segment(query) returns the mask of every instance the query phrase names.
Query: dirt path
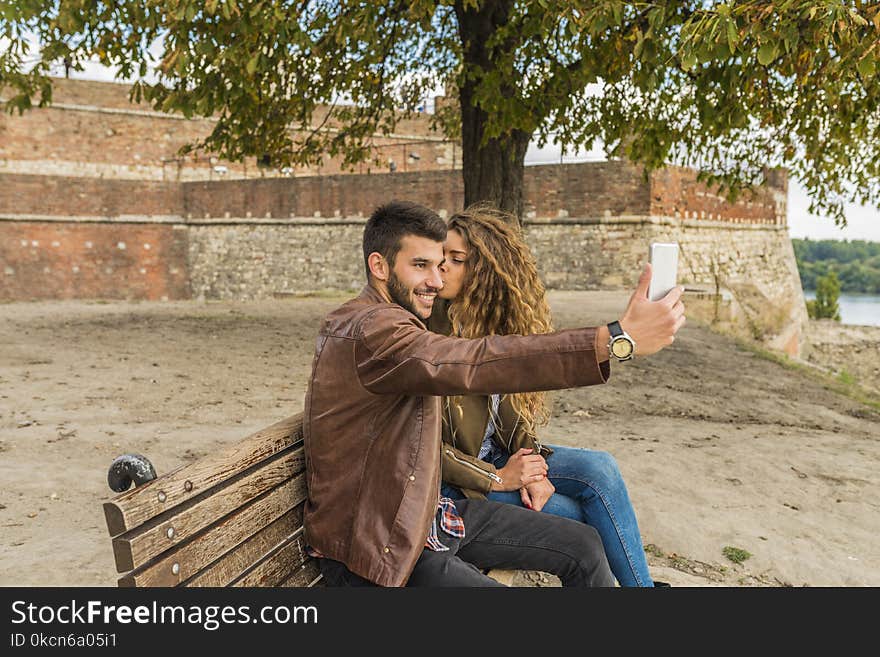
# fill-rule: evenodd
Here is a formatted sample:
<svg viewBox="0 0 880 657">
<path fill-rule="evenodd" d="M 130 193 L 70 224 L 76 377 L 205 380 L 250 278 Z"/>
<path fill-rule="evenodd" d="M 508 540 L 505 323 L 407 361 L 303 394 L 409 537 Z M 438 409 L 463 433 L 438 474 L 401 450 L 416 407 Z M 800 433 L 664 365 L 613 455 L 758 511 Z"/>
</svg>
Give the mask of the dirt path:
<svg viewBox="0 0 880 657">
<path fill-rule="evenodd" d="M 100 504 L 113 496 L 106 484 L 106 470 L 113 458 L 126 451 L 147 454 L 160 474 L 301 410 L 318 321 L 345 296 L 256 302 L 104 303 L 68 302 L 0 305 L 0 585 L 115 585 L 116 577 Z M 616 367 L 608 385 L 554 393 L 555 413 L 543 441 L 608 450 L 615 455 L 627 480 L 655 577 L 681 585 L 880 585 L 880 512 L 880 415 L 873 409 L 828 390 L 805 374 L 757 357 L 704 327 L 687 325 L 673 347 L 651 358 Z M 618 293 L 558 292 L 550 294 L 557 327 L 606 322 L 620 313 L 625 299 Z M 752 556 L 738 565 L 724 556 L 725 547 L 740 548 Z"/>
</svg>

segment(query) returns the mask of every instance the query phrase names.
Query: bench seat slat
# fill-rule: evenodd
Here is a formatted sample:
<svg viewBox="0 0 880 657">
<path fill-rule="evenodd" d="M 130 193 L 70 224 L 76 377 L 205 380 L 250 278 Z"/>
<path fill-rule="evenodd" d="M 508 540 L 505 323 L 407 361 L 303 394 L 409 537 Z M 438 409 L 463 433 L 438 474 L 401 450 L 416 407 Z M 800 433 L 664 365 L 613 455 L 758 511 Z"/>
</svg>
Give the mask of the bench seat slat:
<svg viewBox="0 0 880 657">
<path fill-rule="evenodd" d="M 262 497 L 235 511 L 191 540 L 180 545 L 179 549 L 170 552 L 157 548 L 149 550 L 143 545 L 138 546 L 137 552 L 133 552 L 131 543 L 123 537 L 114 538 L 113 545 L 119 572 L 149 566 L 120 579 L 120 585 L 145 586 L 144 582 L 152 576 L 142 575 L 153 568 L 165 567 L 170 572 L 174 563 L 178 564 L 179 572 L 174 574 L 174 582 L 159 585 L 175 585 L 197 573 L 201 568 L 218 558 L 305 500 L 306 494 L 305 472 L 281 484 Z M 159 563 L 152 563 L 157 558 Z"/>
<path fill-rule="evenodd" d="M 105 517 L 110 535 L 115 536 L 139 526 L 147 521 L 258 464 L 268 458 L 302 441 L 302 412 L 280 421 L 237 442 L 220 451 L 208 455 L 150 482 L 123 493 L 104 505 Z"/>
</svg>

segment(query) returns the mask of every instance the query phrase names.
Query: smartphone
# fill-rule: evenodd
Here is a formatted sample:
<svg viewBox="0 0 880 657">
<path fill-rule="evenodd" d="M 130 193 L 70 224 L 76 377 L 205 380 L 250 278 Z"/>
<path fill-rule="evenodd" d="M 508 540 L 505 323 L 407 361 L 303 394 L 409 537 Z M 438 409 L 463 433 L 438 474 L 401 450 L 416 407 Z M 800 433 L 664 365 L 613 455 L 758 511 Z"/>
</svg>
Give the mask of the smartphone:
<svg viewBox="0 0 880 657">
<path fill-rule="evenodd" d="M 650 243 L 650 262 L 652 266 L 652 275 L 649 287 L 648 296 L 651 301 L 656 301 L 662 298 L 676 286 L 677 271 L 678 265 L 679 245 L 675 243 Z"/>
</svg>

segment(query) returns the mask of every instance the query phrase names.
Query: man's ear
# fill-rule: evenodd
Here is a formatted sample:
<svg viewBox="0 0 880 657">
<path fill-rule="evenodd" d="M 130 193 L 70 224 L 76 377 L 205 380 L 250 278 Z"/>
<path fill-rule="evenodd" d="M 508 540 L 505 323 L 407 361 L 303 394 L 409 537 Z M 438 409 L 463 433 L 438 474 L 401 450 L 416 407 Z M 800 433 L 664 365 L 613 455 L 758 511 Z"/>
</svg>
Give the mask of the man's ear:
<svg viewBox="0 0 880 657">
<path fill-rule="evenodd" d="M 368 264 L 370 272 L 377 280 L 386 281 L 389 279 L 390 269 L 387 261 L 379 252 L 371 252 L 368 257 Z"/>
</svg>

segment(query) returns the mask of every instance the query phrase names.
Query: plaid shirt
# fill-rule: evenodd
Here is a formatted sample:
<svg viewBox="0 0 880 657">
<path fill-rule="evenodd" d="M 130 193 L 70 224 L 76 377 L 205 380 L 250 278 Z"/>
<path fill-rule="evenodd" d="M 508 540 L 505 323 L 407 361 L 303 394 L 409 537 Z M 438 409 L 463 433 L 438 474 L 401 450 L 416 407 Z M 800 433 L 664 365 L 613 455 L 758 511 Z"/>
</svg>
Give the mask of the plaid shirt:
<svg viewBox="0 0 880 657">
<path fill-rule="evenodd" d="M 439 537 L 437 517 L 439 516 L 440 520 L 439 526 L 445 533 L 454 537 L 460 538 L 465 535 L 464 523 L 463 519 L 457 510 L 453 500 L 445 497 L 440 497 L 438 504 L 438 512 L 435 516 L 426 542 L 425 547 L 434 551 L 446 551 L 450 550 L 440 542 Z"/>
</svg>

